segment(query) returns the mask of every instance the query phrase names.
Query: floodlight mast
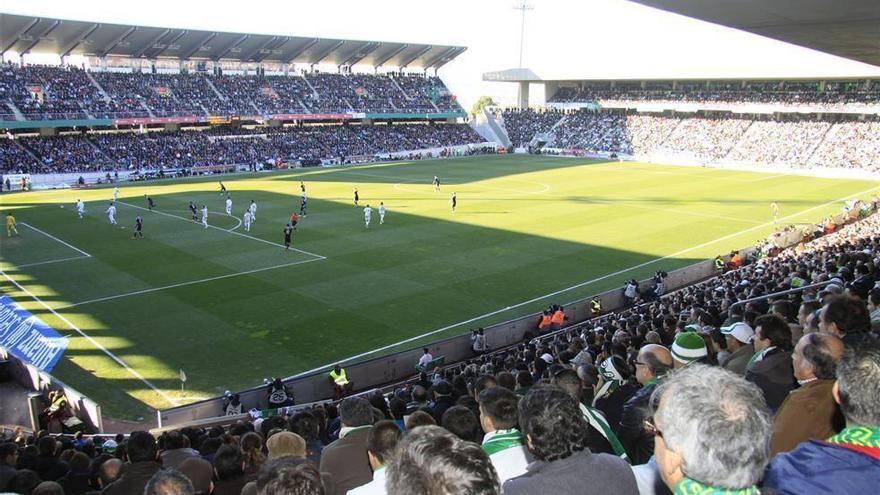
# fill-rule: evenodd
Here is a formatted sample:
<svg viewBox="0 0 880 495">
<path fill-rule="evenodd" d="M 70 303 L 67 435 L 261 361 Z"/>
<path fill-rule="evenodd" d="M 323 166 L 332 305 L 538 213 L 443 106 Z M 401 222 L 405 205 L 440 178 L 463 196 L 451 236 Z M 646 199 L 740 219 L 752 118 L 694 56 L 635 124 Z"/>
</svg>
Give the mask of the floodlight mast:
<svg viewBox="0 0 880 495">
<path fill-rule="evenodd" d="M 526 11 L 535 9 L 530 5 L 527 4 L 525 0 L 522 0 L 521 4 L 514 7 L 514 10 L 520 10 L 522 14 L 521 21 L 520 47 L 519 54 L 519 68 L 523 68 L 523 53 L 524 31 L 525 19 Z"/>
</svg>

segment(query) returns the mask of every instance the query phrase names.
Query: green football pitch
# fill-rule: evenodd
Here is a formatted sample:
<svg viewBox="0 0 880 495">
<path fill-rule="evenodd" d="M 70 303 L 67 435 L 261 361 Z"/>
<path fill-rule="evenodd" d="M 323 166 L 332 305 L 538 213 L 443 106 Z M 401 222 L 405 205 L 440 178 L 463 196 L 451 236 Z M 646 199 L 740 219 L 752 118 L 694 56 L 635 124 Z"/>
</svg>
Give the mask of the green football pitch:
<svg viewBox="0 0 880 495">
<path fill-rule="evenodd" d="M 781 224 L 814 222 L 841 209 L 843 199 L 867 198 L 878 189 L 877 183 L 702 168 L 511 155 L 383 164 L 337 169 L 302 170 L 223 177 L 233 203 L 233 216 L 226 216 L 216 177 L 122 185 L 114 227 L 105 216 L 112 189 L 52 190 L 0 196 L 0 212 L 13 211 L 22 236 L 2 239 L 2 291 L 70 339 L 68 350 L 52 373 L 102 404 L 105 412 L 116 418 L 135 418 L 161 408 L 256 385 L 266 376 L 289 376 L 353 356 L 372 357 L 535 312 L 552 302 L 565 303 L 622 285 L 624 278 L 648 276 L 658 269 L 671 270 L 754 242 L 771 232 L 770 202 L 779 203 Z M 309 212 L 293 235 L 293 250 L 284 251 L 282 229 L 292 211 L 299 209 L 299 181 L 305 181 Z M 186 207 L 190 200 L 209 208 L 209 229 L 193 222 Z M 258 204 L 255 225 L 246 233 L 240 219 L 251 199 Z M 143 215 L 145 239 L 130 240 L 136 214 Z M 78 219 L 73 205 L 78 198 L 86 202 L 86 218 Z M 363 206 L 375 209 L 369 229 L 365 228 Z M 381 200 L 387 208 L 385 223 L 380 226 L 377 208 Z M 146 211 L 145 194 L 156 200 L 156 211 Z M 180 392 L 179 372 L 187 372 L 187 389 Z M 441 178 L 441 191 L 436 192 L 430 181 L 435 174 Z M 451 213 L 450 194 L 457 192 L 458 209 Z M 359 208 L 351 202 L 355 186 L 361 195 Z"/>
</svg>

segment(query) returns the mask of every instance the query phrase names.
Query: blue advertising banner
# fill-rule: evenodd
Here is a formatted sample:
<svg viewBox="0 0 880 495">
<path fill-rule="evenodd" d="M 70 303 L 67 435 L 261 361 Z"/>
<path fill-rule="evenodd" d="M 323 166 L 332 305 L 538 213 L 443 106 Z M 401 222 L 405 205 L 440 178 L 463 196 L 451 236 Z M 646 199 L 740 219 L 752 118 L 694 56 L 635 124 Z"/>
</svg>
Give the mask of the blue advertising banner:
<svg viewBox="0 0 880 495">
<path fill-rule="evenodd" d="M 67 348 L 68 340 L 28 311 L 22 308 L 7 296 L 1 296 L 0 301 L 0 346 L 4 347 L 10 354 L 34 366 L 42 371 L 50 372 Z"/>
</svg>

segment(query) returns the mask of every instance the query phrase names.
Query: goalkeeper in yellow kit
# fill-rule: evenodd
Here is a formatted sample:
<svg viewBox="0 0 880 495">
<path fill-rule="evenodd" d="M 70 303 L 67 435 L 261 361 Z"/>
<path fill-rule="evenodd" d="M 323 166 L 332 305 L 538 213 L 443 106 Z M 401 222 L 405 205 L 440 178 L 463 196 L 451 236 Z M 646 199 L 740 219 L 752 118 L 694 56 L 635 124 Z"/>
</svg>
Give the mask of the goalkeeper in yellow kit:
<svg viewBox="0 0 880 495">
<path fill-rule="evenodd" d="M 14 234 L 20 236 L 19 232 L 17 230 L 16 225 L 16 221 L 14 217 L 11 213 L 7 213 L 6 218 L 6 224 L 7 236 L 10 237 Z"/>
</svg>

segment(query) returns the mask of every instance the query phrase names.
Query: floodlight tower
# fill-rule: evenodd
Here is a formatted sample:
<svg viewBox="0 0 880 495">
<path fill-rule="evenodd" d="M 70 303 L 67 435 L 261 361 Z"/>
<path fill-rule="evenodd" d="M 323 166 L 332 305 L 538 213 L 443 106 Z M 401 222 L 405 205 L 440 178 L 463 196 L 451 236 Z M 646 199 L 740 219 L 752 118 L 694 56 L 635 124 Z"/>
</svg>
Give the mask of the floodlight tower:
<svg viewBox="0 0 880 495">
<path fill-rule="evenodd" d="M 524 33 L 525 18 L 526 12 L 533 9 L 533 7 L 527 4 L 525 0 L 523 0 L 520 4 L 514 7 L 514 10 L 520 10 L 522 15 L 521 18 L 520 51 L 519 52 L 519 68 L 523 68 L 523 55 Z"/>
</svg>

